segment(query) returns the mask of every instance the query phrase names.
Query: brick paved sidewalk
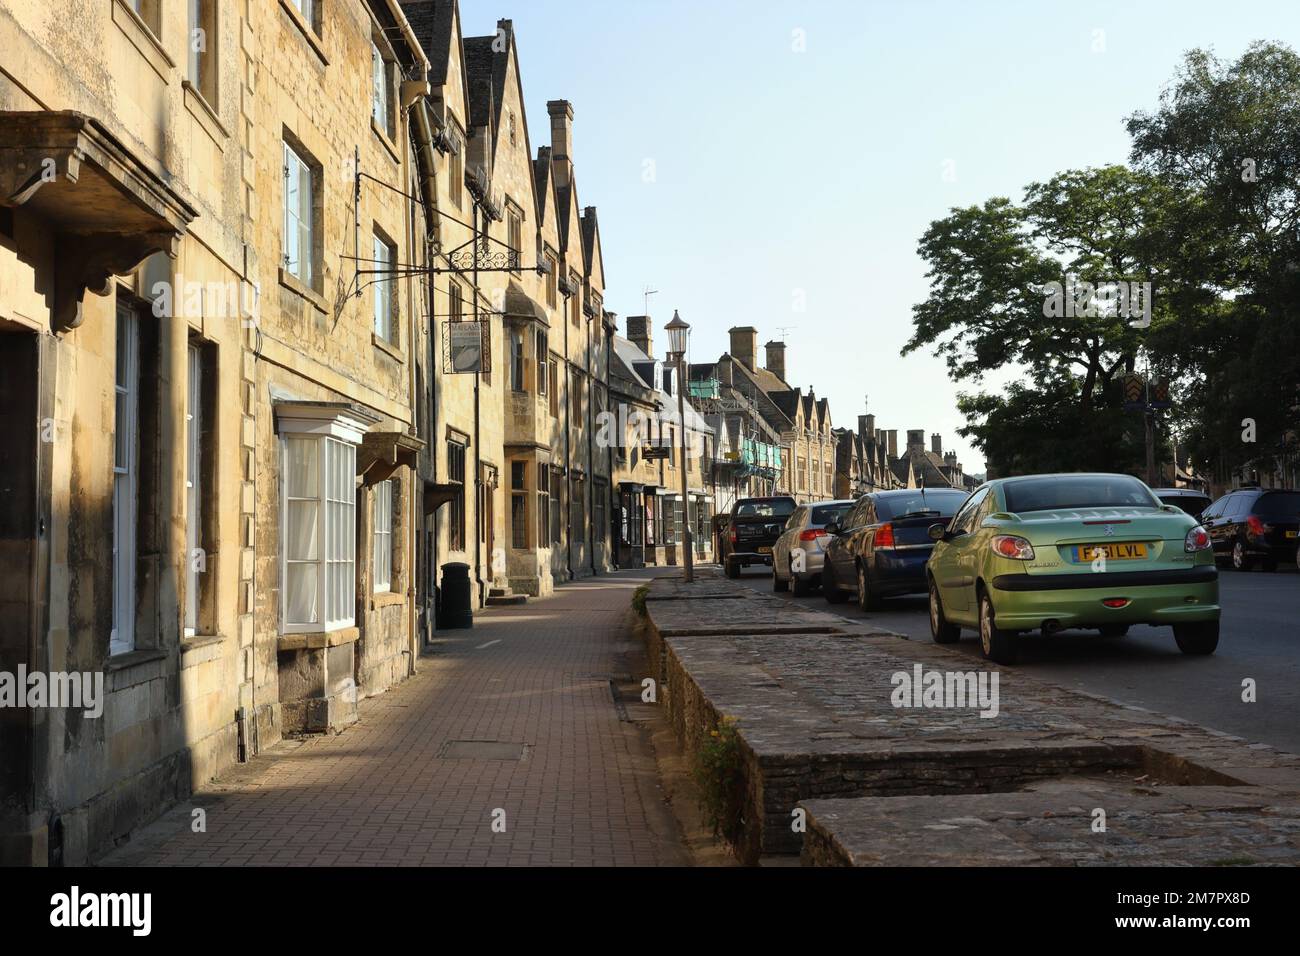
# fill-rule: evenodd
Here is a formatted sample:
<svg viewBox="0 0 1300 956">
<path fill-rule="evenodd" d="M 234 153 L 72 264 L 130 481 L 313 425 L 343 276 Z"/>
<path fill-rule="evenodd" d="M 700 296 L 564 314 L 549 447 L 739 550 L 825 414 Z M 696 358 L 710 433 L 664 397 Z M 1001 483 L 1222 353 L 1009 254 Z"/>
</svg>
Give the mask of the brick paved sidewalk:
<svg viewBox="0 0 1300 956">
<path fill-rule="evenodd" d="M 285 741 L 176 808 L 99 862 L 106 865 L 660 865 L 690 862 L 661 794 L 652 750 L 637 725 L 620 718 L 607 675 L 628 674 L 640 651 L 627 628 L 632 591 L 660 571 L 649 568 L 566 584 L 550 599 L 477 612 L 474 629 L 442 633 L 435 654 L 421 659 L 417 675 L 382 696 L 361 703 L 360 722 L 339 735 Z M 207 833 L 191 833 L 191 811 L 205 808 Z M 493 832 L 493 811 L 505 810 L 505 832 Z"/>
</svg>

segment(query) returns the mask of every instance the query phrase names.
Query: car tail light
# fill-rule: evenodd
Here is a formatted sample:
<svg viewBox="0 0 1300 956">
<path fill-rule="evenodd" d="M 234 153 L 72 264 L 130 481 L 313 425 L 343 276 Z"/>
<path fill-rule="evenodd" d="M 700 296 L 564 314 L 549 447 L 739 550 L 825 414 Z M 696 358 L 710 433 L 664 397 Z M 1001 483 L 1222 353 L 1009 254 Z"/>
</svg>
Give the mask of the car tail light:
<svg viewBox="0 0 1300 956">
<path fill-rule="evenodd" d="M 1109 598 L 1102 601 L 1104 606 L 1115 609 L 1126 607 L 1131 603 L 1129 599 L 1121 598 Z"/>
<path fill-rule="evenodd" d="M 1189 531 L 1185 538 L 1184 550 L 1189 553 L 1202 551 L 1211 547 L 1211 540 L 1209 534 L 1203 526 L 1198 525 Z"/>
<path fill-rule="evenodd" d="M 894 531 L 891 523 L 887 523 L 880 526 L 876 532 L 874 542 L 876 547 L 881 548 L 891 548 L 895 547 Z"/>
<path fill-rule="evenodd" d="M 1029 541 L 1021 537 L 1010 535 L 998 535 L 992 538 L 990 544 L 995 553 L 1003 557 L 1016 560 L 1033 560 L 1035 556 L 1034 548 Z"/>
<path fill-rule="evenodd" d="M 828 532 L 821 528 L 815 529 L 806 529 L 800 532 L 799 541 L 813 541 L 822 536 L 828 536 Z"/>
<path fill-rule="evenodd" d="M 1255 515 L 1250 515 L 1247 519 L 1247 524 L 1250 534 L 1258 536 L 1263 536 L 1271 527 L 1265 524 Z"/>
<path fill-rule="evenodd" d="M 733 544 L 737 542 L 737 531 L 734 526 L 729 529 L 729 541 Z"/>
</svg>

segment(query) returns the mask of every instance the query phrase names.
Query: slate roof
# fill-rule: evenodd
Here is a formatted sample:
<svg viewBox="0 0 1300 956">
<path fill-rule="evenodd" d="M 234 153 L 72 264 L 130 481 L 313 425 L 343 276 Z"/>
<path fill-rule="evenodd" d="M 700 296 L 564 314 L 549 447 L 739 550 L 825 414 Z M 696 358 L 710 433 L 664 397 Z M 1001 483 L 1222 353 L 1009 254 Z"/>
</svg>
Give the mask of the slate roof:
<svg viewBox="0 0 1300 956">
<path fill-rule="evenodd" d="M 433 89 L 446 84 L 452 34 L 452 27 L 456 6 L 455 0 L 400 0 L 401 7 L 430 64 L 429 79 Z"/>
</svg>

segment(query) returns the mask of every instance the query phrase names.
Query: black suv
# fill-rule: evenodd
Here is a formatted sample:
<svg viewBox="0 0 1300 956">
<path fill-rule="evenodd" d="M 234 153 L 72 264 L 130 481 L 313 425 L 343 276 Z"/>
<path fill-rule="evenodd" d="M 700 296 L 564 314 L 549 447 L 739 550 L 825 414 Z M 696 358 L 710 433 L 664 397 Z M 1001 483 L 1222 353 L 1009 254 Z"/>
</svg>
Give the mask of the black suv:
<svg viewBox="0 0 1300 956">
<path fill-rule="evenodd" d="M 1230 492 L 1212 503 L 1201 515 L 1201 522 L 1210 534 L 1216 558 L 1229 559 L 1234 570 L 1250 570 L 1257 560 L 1265 571 L 1274 571 L 1279 563 L 1296 561 L 1298 538 L 1300 534 L 1300 491 L 1278 489 L 1242 488 Z"/>
<path fill-rule="evenodd" d="M 787 495 L 738 499 L 729 515 L 718 558 L 723 565 L 727 577 L 739 577 L 741 568 L 754 564 L 772 565 L 773 546 L 781 535 L 785 524 L 797 507 L 795 499 Z"/>
</svg>

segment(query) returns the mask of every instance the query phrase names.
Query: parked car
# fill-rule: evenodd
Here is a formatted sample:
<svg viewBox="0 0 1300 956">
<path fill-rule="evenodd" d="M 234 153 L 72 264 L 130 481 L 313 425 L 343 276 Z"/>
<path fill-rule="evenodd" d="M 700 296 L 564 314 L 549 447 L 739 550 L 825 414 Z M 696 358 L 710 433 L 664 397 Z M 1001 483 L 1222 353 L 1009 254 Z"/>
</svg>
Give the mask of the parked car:
<svg viewBox="0 0 1300 956">
<path fill-rule="evenodd" d="M 1233 490 L 1212 503 L 1202 515 L 1202 521 L 1211 537 L 1216 558 L 1229 561 L 1235 570 L 1249 570 L 1258 562 L 1266 572 L 1275 570 L 1279 563 L 1298 561 L 1297 548 L 1300 538 L 1300 491 L 1252 487 Z"/>
<path fill-rule="evenodd" d="M 1109 636 L 1123 636 L 1132 624 L 1172 625 L 1177 646 L 1186 654 L 1213 654 L 1219 638 L 1218 574 L 1208 531 L 1176 506 L 1162 504 L 1138 478 L 1116 474 L 1058 474 L 992 480 L 976 490 L 947 524 L 935 522 L 929 533 L 937 543 L 927 567 L 931 632 L 936 643 L 958 641 L 962 626 L 978 631 L 984 656 L 1002 664 L 1015 662 L 1019 632 L 1041 629 L 1045 635 L 1067 628 L 1095 628 Z"/>
<path fill-rule="evenodd" d="M 821 579 L 824 543 L 829 540 L 828 524 L 839 521 L 854 504 L 854 500 L 835 500 L 800 505 L 787 521 L 773 548 L 773 591 L 786 591 L 792 587 L 796 596 L 806 596 Z M 799 559 L 792 561 L 792 555 L 798 553 Z"/>
<path fill-rule="evenodd" d="M 926 592 L 925 566 L 934 545 L 928 534 L 928 527 L 937 521 L 949 519 L 968 496 L 958 489 L 936 488 L 873 492 L 862 496 L 840 522 L 827 527 L 832 536 L 824 548 L 822 587 L 827 601 L 838 604 L 856 592 L 859 606 L 864 610 L 879 609 L 885 597 Z"/>
<path fill-rule="evenodd" d="M 754 564 L 772 565 L 772 550 L 786 523 L 797 507 L 795 499 L 788 496 L 774 496 L 737 499 L 728 517 L 726 532 L 722 537 L 720 559 L 728 578 L 739 577 L 741 568 Z"/>
<path fill-rule="evenodd" d="M 1190 488 L 1157 488 L 1151 490 L 1162 503 L 1176 506 L 1197 519 L 1211 503 L 1212 499 L 1206 493 Z"/>
</svg>

